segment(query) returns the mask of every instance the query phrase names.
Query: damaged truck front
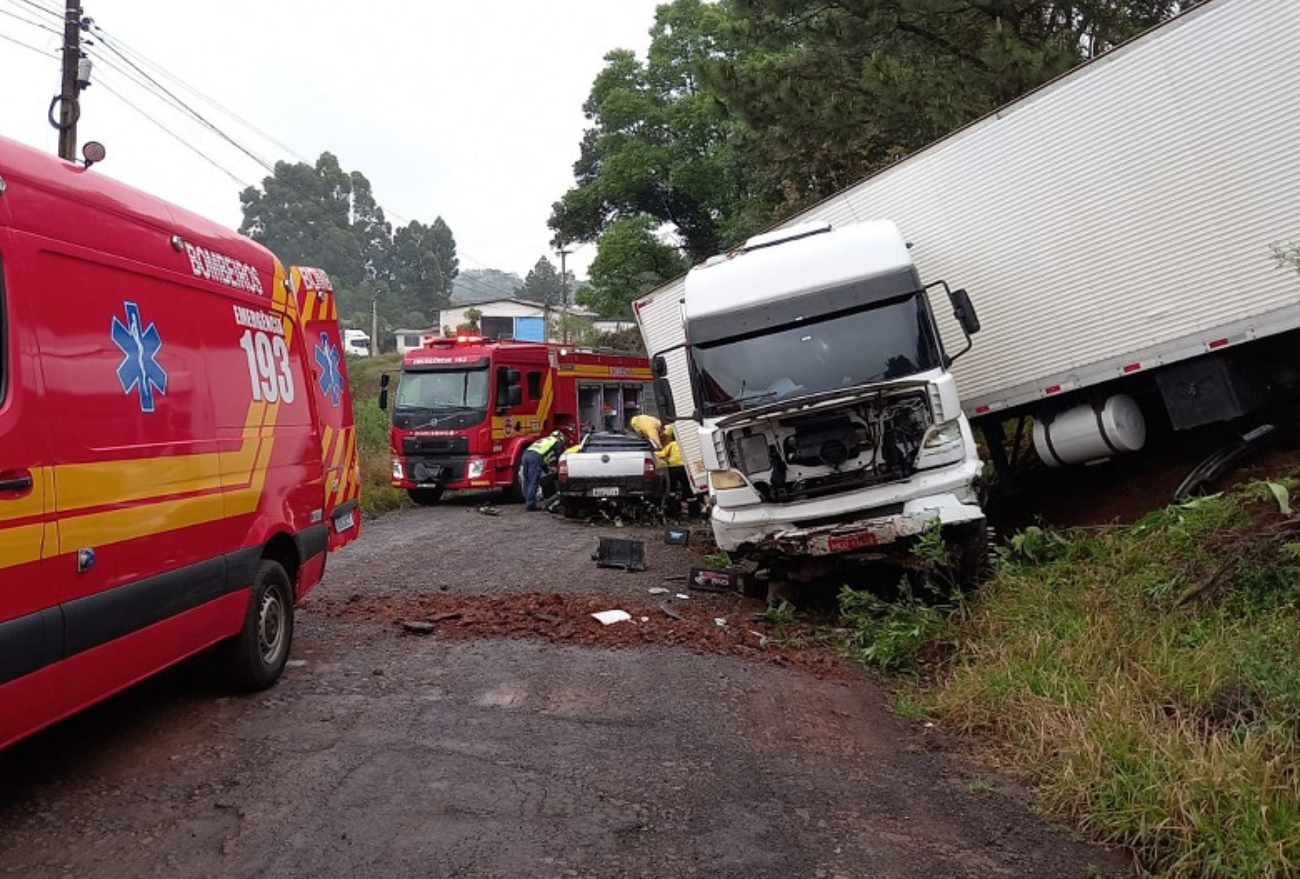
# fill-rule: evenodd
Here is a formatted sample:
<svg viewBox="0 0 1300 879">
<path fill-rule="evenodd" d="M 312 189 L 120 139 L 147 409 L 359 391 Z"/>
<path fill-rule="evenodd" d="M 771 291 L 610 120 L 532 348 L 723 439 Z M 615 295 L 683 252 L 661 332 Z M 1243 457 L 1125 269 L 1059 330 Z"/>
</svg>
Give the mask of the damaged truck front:
<svg viewBox="0 0 1300 879">
<path fill-rule="evenodd" d="M 975 487 L 981 465 L 948 365 L 967 348 L 979 325 L 965 290 L 950 291 L 942 280 L 923 287 L 896 225 L 872 221 L 833 230 L 825 223 L 796 226 L 751 239 L 743 248 L 694 268 L 686 278 L 680 308 L 691 411 L 688 416 L 681 371 L 671 369 L 672 353 L 652 351 L 660 401 L 671 417 L 695 421 L 714 506 L 711 525 L 720 548 L 790 571 L 853 557 L 903 556 L 919 534 L 940 527 L 958 577 L 971 578 L 986 553 L 985 523 Z M 933 289 L 946 292 L 965 345 L 955 353 L 945 351 L 929 295 Z"/>
</svg>

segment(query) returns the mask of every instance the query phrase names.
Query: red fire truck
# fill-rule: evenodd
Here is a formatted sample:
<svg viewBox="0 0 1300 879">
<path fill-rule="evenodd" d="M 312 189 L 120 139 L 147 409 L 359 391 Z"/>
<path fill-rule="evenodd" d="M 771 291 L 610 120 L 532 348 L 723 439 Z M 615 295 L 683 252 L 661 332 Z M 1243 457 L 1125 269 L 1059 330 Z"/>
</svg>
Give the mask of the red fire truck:
<svg viewBox="0 0 1300 879">
<path fill-rule="evenodd" d="M 232 682 L 245 689 L 271 686 L 285 667 L 293 635 L 293 607 L 322 577 L 328 550 L 356 538 L 360 527 L 356 441 L 332 291 L 324 272 L 285 268 L 263 246 L 93 171 L 0 138 L 0 748 L 212 645 Z"/>
<path fill-rule="evenodd" d="M 417 504 L 435 504 L 447 490 L 504 488 L 513 499 L 520 496 L 519 466 L 523 450 L 538 437 L 559 428 L 573 442 L 592 430 L 622 430 L 632 416 L 654 407 L 649 364 L 646 358 L 584 350 L 552 344 L 499 341 L 465 336 L 433 339 L 405 356 L 393 403 L 390 443 L 393 456 L 392 485 L 406 489 Z M 388 406 L 388 379 L 384 376 L 380 406 Z"/>
</svg>

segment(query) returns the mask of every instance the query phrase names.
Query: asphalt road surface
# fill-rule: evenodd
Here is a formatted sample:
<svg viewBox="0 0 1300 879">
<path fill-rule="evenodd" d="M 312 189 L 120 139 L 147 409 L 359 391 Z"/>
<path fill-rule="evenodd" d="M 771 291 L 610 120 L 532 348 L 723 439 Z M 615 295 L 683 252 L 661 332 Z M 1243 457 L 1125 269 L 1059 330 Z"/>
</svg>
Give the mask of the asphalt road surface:
<svg viewBox="0 0 1300 879">
<path fill-rule="evenodd" d="M 891 716 L 886 696 L 866 673 L 765 648 L 737 598 L 694 593 L 686 600 L 650 595 L 648 590 L 686 572 L 693 550 L 661 543 L 661 529 L 594 527 L 508 506 L 492 517 L 456 498 L 440 507 L 406 511 L 367 523 L 363 539 L 332 558 L 326 580 L 299 611 L 293 662 L 276 688 L 247 698 L 227 695 L 202 657 L 0 754 L 0 877 L 245 879 L 410 879 L 430 877 L 856 877 L 1082 877 L 1122 872 L 1123 861 L 1043 825 L 1013 786 L 950 756 L 935 748 L 933 731 Z M 595 568 L 590 557 L 599 535 L 645 539 L 650 570 L 639 574 Z M 606 628 L 585 615 L 593 607 L 630 608 L 634 619 Z M 411 619 L 431 624 L 433 634 L 412 635 L 400 624 Z"/>
</svg>

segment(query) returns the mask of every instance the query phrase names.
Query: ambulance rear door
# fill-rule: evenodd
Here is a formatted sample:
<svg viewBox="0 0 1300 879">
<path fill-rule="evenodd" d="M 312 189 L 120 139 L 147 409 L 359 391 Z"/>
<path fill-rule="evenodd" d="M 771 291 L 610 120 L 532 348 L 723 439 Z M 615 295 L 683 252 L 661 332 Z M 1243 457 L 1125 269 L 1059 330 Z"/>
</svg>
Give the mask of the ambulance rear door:
<svg viewBox="0 0 1300 879">
<path fill-rule="evenodd" d="M 312 398 L 320 432 L 325 479 L 325 514 L 329 527 L 329 549 L 335 550 L 354 540 L 360 534 L 360 468 L 351 394 L 339 325 L 336 298 L 328 275 L 322 270 L 304 267 L 291 267 L 290 276 L 297 303 L 312 383 Z"/>
</svg>

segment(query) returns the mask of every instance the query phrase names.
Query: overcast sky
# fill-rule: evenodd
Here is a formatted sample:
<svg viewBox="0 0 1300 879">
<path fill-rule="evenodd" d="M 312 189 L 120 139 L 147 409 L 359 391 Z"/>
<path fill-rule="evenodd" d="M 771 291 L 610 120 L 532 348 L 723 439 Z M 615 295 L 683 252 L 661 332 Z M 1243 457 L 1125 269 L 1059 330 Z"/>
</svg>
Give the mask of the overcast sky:
<svg viewBox="0 0 1300 879">
<path fill-rule="evenodd" d="M 545 254 L 557 263 L 546 224 L 551 205 L 572 183 L 572 167 L 586 122 L 580 110 L 607 51 L 621 46 L 644 56 L 658 0 L 439 0 L 229 0 L 205 4 L 160 0 L 81 0 L 85 11 L 102 30 L 92 87 L 84 93 L 78 141 L 101 140 L 109 152 L 99 171 L 152 192 L 233 228 L 241 222 L 238 191 L 268 175 L 260 165 L 131 81 L 140 75 L 108 49 L 115 46 L 228 135 L 264 160 L 313 161 L 326 149 L 337 155 L 344 169 L 364 173 L 394 224 L 443 216 L 456 235 L 462 268 L 493 267 L 523 275 Z M 0 134 L 54 152 L 58 136 L 45 119 L 51 97 L 58 91 L 62 0 L 0 0 Z M 280 143 L 268 142 L 184 87 L 218 103 Z M 580 275 L 595 253 L 589 245 L 569 259 Z M 179 141 L 124 102 L 123 97 L 179 137 Z M 184 140 L 225 170 L 220 170 L 183 144 Z"/>
</svg>

